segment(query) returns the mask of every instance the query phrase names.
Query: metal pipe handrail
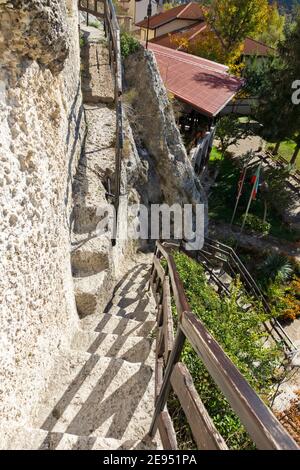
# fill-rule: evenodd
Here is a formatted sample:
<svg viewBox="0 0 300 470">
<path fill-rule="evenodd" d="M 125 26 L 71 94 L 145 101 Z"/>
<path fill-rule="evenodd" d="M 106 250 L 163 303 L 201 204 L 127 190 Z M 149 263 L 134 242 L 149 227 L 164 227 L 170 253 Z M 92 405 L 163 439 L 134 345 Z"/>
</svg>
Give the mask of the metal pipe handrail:
<svg viewBox="0 0 300 470">
<path fill-rule="evenodd" d="M 120 38 L 120 30 L 114 5 L 112 0 L 83 0 L 79 0 L 78 5 L 79 10 L 84 12 L 93 14 L 97 17 L 103 19 L 105 35 L 108 39 L 109 57 L 109 61 L 114 82 L 114 96 L 116 115 L 116 137 L 115 160 L 115 177 L 114 200 L 116 219 L 116 225 L 117 227 L 119 205 L 121 192 L 121 175 L 123 144 L 123 110 L 122 97 L 123 93 L 122 78 L 122 64 Z M 98 5 L 104 5 L 104 9 L 100 12 Z"/>
<path fill-rule="evenodd" d="M 227 263 L 234 274 L 235 273 L 240 275 L 243 282 L 250 291 L 249 293 L 253 293 L 257 301 L 262 302 L 263 307 L 267 314 L 271 313 L 271 308 L 268 303 L 266 298 L 260 289 L 252 276 L 238 256 L 231 246 L 230 247 L 221 242 L 212 239 L 207 237 L 205 238 L 204 247 L 208 245 L 214 249 L 230 257 L 230 261 L 223 259 L 223 262 Z M 297 349 L 292 340 L 279 323 L 277 319 L 271 317 L 270 323 L 289 351 L 289 354 L 294 355 Z M 233 268 L 231 262 L 233 263 L 237 270 L 237 271 Z M 215 257 L 217 255 L 210 254 Z"/>
</svg>

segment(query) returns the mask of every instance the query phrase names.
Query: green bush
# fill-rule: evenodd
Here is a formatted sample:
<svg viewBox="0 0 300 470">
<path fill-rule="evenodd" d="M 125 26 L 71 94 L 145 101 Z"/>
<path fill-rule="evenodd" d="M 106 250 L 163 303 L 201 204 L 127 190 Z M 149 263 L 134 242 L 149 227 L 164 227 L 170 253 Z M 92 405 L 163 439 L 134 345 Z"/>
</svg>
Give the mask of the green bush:
<svg viewBox="0 0 300 470">
<path fill-rule="evenodd" d="M 101 25 L 102 24 L 98 21 L 91 21 L 93 22 L 89 22 L 89 26 L 99 29 Z"/>
<path fill-rule="evenodd" d="M 284 255 L 276 253 L 271 253 L 262 264 L 260 267 L 260 272 L 264 279 L 267 285 L 276 281 L 282 283 L 286 282 L 292 277 L 294 270 L 292 264 L 288 258 Z"/>
<path fill-rule="evenodd" d="M 270 231 L 271 227 L 271 223 L 265 222 L 257 216 L 253 214 L 248 214 L 248 215 L 245 222 L 245 227 L 256 232 L 262 233 L 264 235 L 268 235 Z M 245 213 L 243 216 L 243 221 L 245 217 Z"/>
<path fill-rule="evenodd" d="M 121 35 L 120 41 L 121 45 L 121 53 L 124 58 L 135 52 L 140 48 L 140 44 L 138 40 L 133 36 L 130 34 L 126 32 L 122 32 Z"/>
<path fill-rule="evenodd" d="M 251 299 L 253 307 L 245 312 L 237 303 L 238 297 L 244 304 L 249 303 L 249 299 L 243 292 L 242 286 L 238 279 L 233 283 L 230 297 L 220 297 L 209 284 L 206 279 L 203 266 L 197 263 L 181 253 L 175 253 L 174 256 L 177 269 L 184 286 L 191 309 L 200 319 L 223 348 L 227 354 L 250 384 L 265 401 L 269 400 L 273 383 L 276 377 L 282 356 L 277 346 L 267 345 L 265 341 L 267 335 L 262 328 L 262 322 L 268 319 L 260 304 L 256 303 Z M 254 445 L 243 426 L 220 390 L 215 384 L 199 357 L 187 341 L 181 359 L 187 366 L 193 378 L 195 386 L 203 402 L 215 425 L 231 449 L 253 449 Z M 181 449 L 191 448 L 193 444 L 189 428 L 176 396 L 172 395 L 167 405 L 174 421 L 179 443 Z M 176 325 L 176 311 L 174 307 L 174 324 Z"/>
</svg>

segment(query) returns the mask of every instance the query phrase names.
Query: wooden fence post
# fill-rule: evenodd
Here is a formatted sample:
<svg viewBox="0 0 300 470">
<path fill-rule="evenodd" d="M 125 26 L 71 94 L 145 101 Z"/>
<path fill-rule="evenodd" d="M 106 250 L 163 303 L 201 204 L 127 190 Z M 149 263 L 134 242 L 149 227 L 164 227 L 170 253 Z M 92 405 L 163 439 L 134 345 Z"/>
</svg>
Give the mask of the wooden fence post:
<svg viewBox="0 0 300 470">
<path fill-rule="evenodd" d="M 179 361 L 180 357 L 184 344 L 185 340 L 185 336 L 179 325 L 177 332 L 173 349 L 170 355 L 160 393 L 157 399 L 154 414 L 150 428 L 149 433 L 149 437 L 154 437 L 157 430 L 159 417 L 165 406 L 167 401 L 171 385 L 171 375 L 173 371 L 175 364 Z"/>
</svg>

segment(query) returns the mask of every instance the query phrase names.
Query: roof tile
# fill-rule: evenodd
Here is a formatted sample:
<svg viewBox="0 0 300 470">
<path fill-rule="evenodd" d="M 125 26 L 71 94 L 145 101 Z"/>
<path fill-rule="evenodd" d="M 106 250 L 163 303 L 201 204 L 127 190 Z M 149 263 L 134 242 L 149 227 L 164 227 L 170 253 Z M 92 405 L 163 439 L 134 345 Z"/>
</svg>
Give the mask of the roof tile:
<svg viewBox="0 0 300 470">
<path fill-rule="evenodd" d="M 181 100 L 188 103 L 201 112 L 211 117 L 217 115 L 226 104 L 231 100 L 241 87 L 243 83 L 241 79 L 231 76 L 228 72 L 228 67 L 208 60 L 179 51 L 174 50 L 154 43 L 149 43 L 148 48 L 154 53 L 159 69 L 161 77 L 165 84 L 166 88 Z"/>
</svg>

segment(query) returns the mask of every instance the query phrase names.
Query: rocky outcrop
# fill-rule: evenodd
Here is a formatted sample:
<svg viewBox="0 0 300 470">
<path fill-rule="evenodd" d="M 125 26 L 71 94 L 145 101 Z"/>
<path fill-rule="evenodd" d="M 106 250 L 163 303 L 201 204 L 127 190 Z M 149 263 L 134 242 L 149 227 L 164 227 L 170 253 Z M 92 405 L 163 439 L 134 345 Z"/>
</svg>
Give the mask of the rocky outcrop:
<svg viewBox="0 0 300 470">
<path fill-rule="evenodd" d="M 72 14 L 74 10 L 74 5 L 72 0 L 65 1 L 53 0 L 50 1 L 46 0 L 2 0 L 0 3 L 0 20 L 1 28 L 0 55 L 3 59 L 5 68 L 12 67 L 20 67 L 22 59 L 34 60 L 56 73 L 62 70 L 70 49 L 69 38 L 69 25 L 66 18 Z"/>
<path fill-rule="evenodd" d="M 81 96 L 77 0 L 4 1 L 0 0 L 0 84 L 0 213 L 1 229 L 0 258 L 0 288 L 1 308 L 0 331 L 0 401 L 0 415 L 2 423 L 9 419 L 15 423 L 30 421 L 31 409 L 39 394 L 47 385 L 48 371 L 53 367 L 53 358 L 59 349 L 67 346 L 78 322 L 73 287 L 70 259 L 70 239 L 71 185 L 78 161 L 84 129 L 84 122 Z"/>
<path fill-rule="evenodd" d="M 206 205 L 206 198 L 205 193 L 195 175 L 181 138 L 179 130 L 176 124 L 171 104 L 160 76 L 154 56 L 151 52 L 141 48 L 138 52 L 128 57 L 125 62 L 125 79 L 127 90 L 125 97 L 126 106 L 139 154 L 147 173 L 147 182 L 141 185 L 141 193 L 144 199 L 148 199 L 148 203 L 156 203 L 165 202 L 169 204 L 178 203 L 202 203 Z"/>
</svg>

